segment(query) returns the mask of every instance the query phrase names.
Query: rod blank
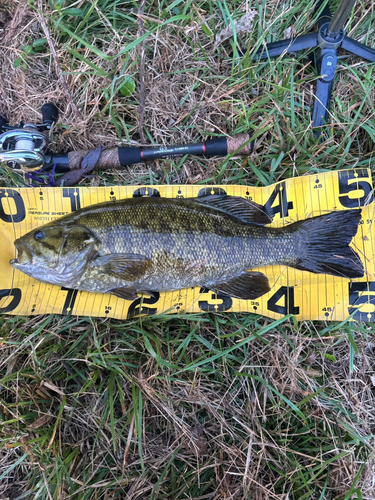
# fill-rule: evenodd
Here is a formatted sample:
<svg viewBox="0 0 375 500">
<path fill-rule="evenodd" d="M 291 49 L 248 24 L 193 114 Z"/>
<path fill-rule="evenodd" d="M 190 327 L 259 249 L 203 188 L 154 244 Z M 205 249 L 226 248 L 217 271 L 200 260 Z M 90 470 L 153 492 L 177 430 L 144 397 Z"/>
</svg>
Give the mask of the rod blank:
<svg viewBox="0 0 375 500">
<path fill-rule="evenodd" d="M 328 31 L 327 35 L 332 38 L 336 38 L 340 32 L 349 16 L 354 5 L 356 0 L 342 0 L 335 12 L 328 27 Z"/>
</svg>

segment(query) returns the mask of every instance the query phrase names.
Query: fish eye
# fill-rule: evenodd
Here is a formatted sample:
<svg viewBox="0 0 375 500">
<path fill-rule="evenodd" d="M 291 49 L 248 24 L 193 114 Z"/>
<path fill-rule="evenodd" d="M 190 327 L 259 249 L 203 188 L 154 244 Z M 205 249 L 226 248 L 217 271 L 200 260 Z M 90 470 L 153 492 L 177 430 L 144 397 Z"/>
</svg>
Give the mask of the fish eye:
<svg viewBox="0 0 375 500">
<path fill-rule="evenodd" d="M 45 233 L 42 231 L 37 231 L 36 233 L 35 231 L 34 237 L 36 240 L 40 240 L 44 237 Z"/>
</svg>

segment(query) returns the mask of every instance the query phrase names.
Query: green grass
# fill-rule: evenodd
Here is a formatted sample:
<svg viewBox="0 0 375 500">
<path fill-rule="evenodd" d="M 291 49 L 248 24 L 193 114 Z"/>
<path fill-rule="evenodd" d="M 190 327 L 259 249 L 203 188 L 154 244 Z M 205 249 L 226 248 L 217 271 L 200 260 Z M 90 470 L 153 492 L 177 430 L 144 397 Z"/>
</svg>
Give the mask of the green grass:
<svg viewBox="0 0 375 500">
<path fill-rule="evenodd" d="M 26 318 L 5 316 L 0 317 L 0 498 L 64 499 L 272 499 L 373 499 L 375 417 L 373 376 L 375 357 L 372 323 L 296 323 L 292 316 L 274 322 L 252 314 L 211 314 L 149 317 L 125 321 L 106 319 L 48 316 Z M 237 48 L 244 51 L 281 38 L 289 26 L 298 33 L 312 30 L 316 21 L 311 2 L 159 1 L 145 3 L 144 38 L 146 65 L 144 135 L 149 144 L 189 142 L 220 134 L 253 131 L 257 153 L 247 158 L 182 158 L 161 160 L 152 165 L 134 166 L 125 171 L 101 173 L 97 178 L 83 181 L 88 185 L 180 183 L 267 185 L 284 178 L 335 169 L 362 167 L 373 169 L 374 117 L 373 65 L 342 57 L 332 99 L 332 124 L 324 141 L 318 142 L 310 130 L 311 94 L 316 75 L 308 58 L 286 58 L 253 64 L 247 55 L 238 65 L 225 62 L 236 48 L 233 38 L 212 51 L 216 33 L 245 14 L 244 5 L 259 11 L 252 32 L 236 36 Z M 14 125 L 18 120 L 37 121 L 41 105 L 51 99 L 62 110 L 52 146 L 55 151 L 89 148 L 100 144 L 139 144 L 139 69 L 138 2 L 111 0 L 65 1 L 44 2 L 44 11 L 70 91 L 86 122 L 79 125 L 57 80 L 48 46 L 40 29 L 21 23 L 7 47 L 0 48 L 7 100 L 2 106 Z M 371 2 L 362 2 L 348 24 L 351 37 L 372 43 L 375 15 Z M 25 186 L 22 176 L 3 167 L 0 172 L 0 182 L 7 186 Z M 36 2 L 29 1 L 31 19 L 36 20 Z M 131 92 L 124 96 L 119 89 L 126 83 Z M 6 12 L 13 13 L 17 4 L 8 3 Z"/>
</svg>

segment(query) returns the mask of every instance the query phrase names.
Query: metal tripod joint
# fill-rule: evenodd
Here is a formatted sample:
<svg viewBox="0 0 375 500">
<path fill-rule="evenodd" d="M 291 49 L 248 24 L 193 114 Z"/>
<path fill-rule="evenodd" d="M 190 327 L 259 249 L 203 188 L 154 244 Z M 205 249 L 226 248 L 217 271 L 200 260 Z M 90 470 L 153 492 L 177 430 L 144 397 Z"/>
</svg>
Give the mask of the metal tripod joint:
<svg viewBox="0 0 375 500">
<path fill-rule="evenodd" d="M 320 57 L 319 57 L 321 80 L 326 83 L 330 82 L 334 79 L 337 65 L 337 50 L 341 45 L 344 39 L 344 32 L 342 28 L 338 34 L 336 34 L 334 38 L 330 36 L 328 31 L 329 23 L 325 23 L 320 27 L 318 35 L 318 44 L 320 51 Z"/>
<path fill-rule="evenodd" d="M 320 28 L 318 34 L 318 45 L 321 49 L 328 48 L 337 50 L 341 45 L 344 39 L 345 34 L 342 28 L 339 33 L 334 37 L 330 36 L 328 31 L 329 23 L 324 23 Z"/>
</svg>

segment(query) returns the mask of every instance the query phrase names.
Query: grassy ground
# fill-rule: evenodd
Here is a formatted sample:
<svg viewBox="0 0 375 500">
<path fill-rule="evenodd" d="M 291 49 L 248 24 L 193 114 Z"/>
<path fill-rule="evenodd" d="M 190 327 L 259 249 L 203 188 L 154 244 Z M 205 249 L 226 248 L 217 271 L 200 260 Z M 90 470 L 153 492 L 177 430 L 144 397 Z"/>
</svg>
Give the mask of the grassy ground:
<svg viewBox="0 0 375 500">
<path fill-rule="evenodd" d="M 0 499 L 251 499 L 375 499 L 374 398 L 375 345 L 372 324 L 346 323 L 342 325 L 280 320 L 273 322 L 257 315 L 217 314 L 151 317 L 129 321 L 55 316 L 0 318 Z M 315 73 L 308 58 L 300 57 L 252 64 L 246 55 L 238 66 L 225 63 L 231 51 L 253 49 L 264 43 L 314 29 L 313 1 L 196 1 L 188 0 L 135 2 L 119 0 L 43 1 L 3 0 L 0 6 L 1 111 L 15 125 L 19 120 L 39 122 L 42 103 L 53 101 L 62 113 L 54 134 L 54 151 L 124 144 L 166 144 L 195 141 L 217 134 L 253 131 L 257 150 L 250 158 L 172 159 L 104 174 L 84 181 L 88 185 L 167 183 L 230 183 L 263 185 L 293 176 L 341 168 L 372 167 L 375 131 L 373 65 L 345 57 L 340 60 L 331 111 L 331 126 L 325 142 L 316 142 L 309 126 Z M 358 2 L 347 25 L 347 33 L 362 42 L 374 43 L 375 9 L 371 1 Z M 252 9 L 257 11 L 253 28 L 215 46 L 215 36 Z M 77 112 L 68 101 L 39 21 L 38 6 L 47 24 Z M 23 175 L 1 169 L 1 185 L 25 186 Z M 142 76 L 142 53 L 144 57 L 144 83 Z"/>
</svg>

